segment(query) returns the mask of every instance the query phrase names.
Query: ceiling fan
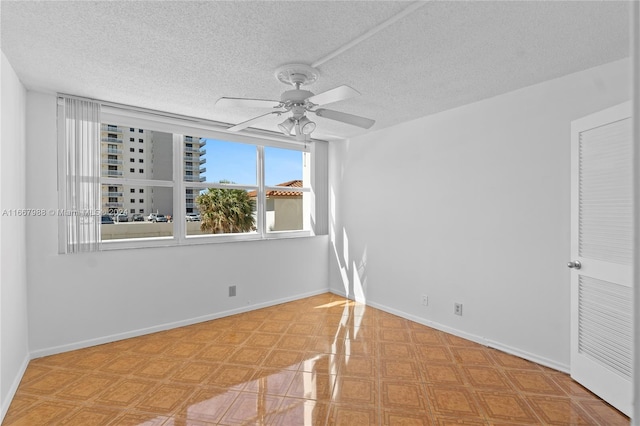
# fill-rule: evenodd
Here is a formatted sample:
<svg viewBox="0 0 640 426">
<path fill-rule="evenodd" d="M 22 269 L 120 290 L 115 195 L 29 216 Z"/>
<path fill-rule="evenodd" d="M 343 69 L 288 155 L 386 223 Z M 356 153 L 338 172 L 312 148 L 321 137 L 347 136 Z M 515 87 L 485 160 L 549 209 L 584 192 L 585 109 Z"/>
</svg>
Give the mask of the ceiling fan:
<svg viewBox="0 0 640 426">
<path fill-rule="evenodd" d="M 228 128 L 228 131 L 236 132 L 246 128 L 274 114 L 278 116 L 291 113 L 289 117 L 277 126 L 285 136 L 295 136 L 297 140 L 304 141 L 309 140 L 311 133 L 316 129 L 316 123 L 310 120 L 306 114 L 311 113 L 321 117 L 345 123 L 367 129 L 374 125 L 375 121 L 364 117 L 318 107 L 331 103 L 351 98 L 360 95 L 358 91 L 345 84 L 316 95 L 310 91 L 300 89 L 301 86 L 309 85 L 315 82 L 319 76 L 318 70 L 307 65 L 301 64 L 290 64 L 278 68 L 275 73 L 276 78 L 283 83 L 294 86 L 296 88 L 284 92 L 279 100 L 222 97 L 216 102 L 216 106 L 227 107 L 235 106 L 254 107 L 269 107 L 273 110 Z"/>
</svg>

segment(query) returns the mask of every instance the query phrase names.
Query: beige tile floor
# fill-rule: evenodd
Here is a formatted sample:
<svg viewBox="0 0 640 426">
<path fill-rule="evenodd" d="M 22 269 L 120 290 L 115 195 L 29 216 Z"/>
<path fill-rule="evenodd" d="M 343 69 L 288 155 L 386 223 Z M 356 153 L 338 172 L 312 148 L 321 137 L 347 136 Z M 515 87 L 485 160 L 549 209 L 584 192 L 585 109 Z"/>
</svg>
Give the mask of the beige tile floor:
<svg viewBox="0 0 640 426">
<path fill-rule="evenodd" d="M 2 425 L 311 425 L 434 425 L 457 424 L 482 425 L 557 424 L 627 425 L 630 420 L 562 373 L 328 293 L 322 295 L 186 327 L 33 360 L 29 365 Z"/>
</svg>

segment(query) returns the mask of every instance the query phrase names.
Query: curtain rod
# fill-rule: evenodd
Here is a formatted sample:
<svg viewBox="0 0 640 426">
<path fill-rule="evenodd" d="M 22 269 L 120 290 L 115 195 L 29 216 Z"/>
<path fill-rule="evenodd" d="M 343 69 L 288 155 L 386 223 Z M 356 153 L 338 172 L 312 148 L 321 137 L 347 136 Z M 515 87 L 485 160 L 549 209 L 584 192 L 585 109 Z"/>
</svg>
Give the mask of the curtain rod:
<svg viewBox="0 0 640 426">
<path fill-rule="evenodd" d="M 184 115 L 128 105 L 92 98 L 85 97 L 63 93 L 58 93 L 57 98 L 66 98 L 85 101 L 90 101 L 98 103 L 102 106 L 106 106 L 123 110 L 153 115 L 166 118 L 182 120 L 214 127 L 218 131 L 224 131 L 233 124 L 201 118 L 193 117 Z M 279 141 L 296 144 L 305 145 L 305 143 L 284 137 L 281 133 L 273 131 L 258 129 L 247 129 L 243 133 L 253 136 L 260 137 L 258 136 L 268 137 Z M 312 138 L 306 143 L 313 142 L 322 142 L 327 143 L 327 141 L 319 139 Z"/>
</svg>

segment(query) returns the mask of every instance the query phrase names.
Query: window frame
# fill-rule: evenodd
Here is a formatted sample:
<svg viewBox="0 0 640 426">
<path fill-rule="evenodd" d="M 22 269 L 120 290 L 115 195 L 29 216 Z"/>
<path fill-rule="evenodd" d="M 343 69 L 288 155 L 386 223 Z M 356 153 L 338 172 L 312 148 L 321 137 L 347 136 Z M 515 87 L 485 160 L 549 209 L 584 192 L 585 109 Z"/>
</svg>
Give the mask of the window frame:
<svg viewBox="0 0 640 426">
<path fill-rule="evenodd" d="M 101 250 L 222 243 L 229 242 L 308 237 L 316 235 L 311 219 L 329 212 L 326 203 L 316 201 L 314 184 L 327 186 L 326 171 L 319 173 L 325 179 L 314 179 L 315 167 L 314 157 L 316 144 L 327 144 L 327 142 L 315 140 L 309 143 L 294 141 L 274 133 L 266 132 L 252 132 L 234 133 L 226 132 L 216 123 L 159 113 L 110 105 L 102 105 L 100 124 L 115 124 L 119 126 L 171 133 L 173 137 L 173 177 L 172 181 L 131 178 L 118 178 L 100 177 L 100 185 L 110 184 L 173 188 L 173 235 L 168 237 L 137 238 L 117 240 L 106 240 L 101 242 Z M 186 188 L 196 188 L 201 189 L 216 188 L 256 190 L 257 231 L 248 233 L 187 235 L 186 222 Z M 196 135 L 200 138 L 215 139 L 231 142 L 255 145 L 257 149 L 256 167 L 257 181 L 256 186 L 185 181 L 184 157 L 185 136 Z M 274 147 L 302 151 L 304 155 L 308 155 L 311 177 L 306 187 L 292 189 L 284 187 L 266 186 L 264 180 L 264 147 Z M 314 200 L 304 214 L 303 221 L 308 229 L 288 231 L 269 231 L 266 227 L 266 192 L 272 189 L 291 190 L 298 192 L 307 192 Z M 323 157 L 327 156 L 327 146 L 321 150 Z M 325 157 L 320 163 L 327 164 Z"/>
</svg>

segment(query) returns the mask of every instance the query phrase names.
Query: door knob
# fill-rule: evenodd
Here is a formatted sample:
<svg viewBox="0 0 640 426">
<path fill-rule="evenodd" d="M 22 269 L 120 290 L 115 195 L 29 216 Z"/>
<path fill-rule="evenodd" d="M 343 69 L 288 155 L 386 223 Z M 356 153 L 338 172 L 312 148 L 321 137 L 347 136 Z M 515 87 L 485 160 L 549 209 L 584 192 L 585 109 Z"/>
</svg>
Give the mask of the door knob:
<svg viewBox="0 0 640 426">
<path fill-rule="evenodd" d="M 579 261 L 571 261 L 566 265 L 570 268 L 579 269 L 581 268 L 581 262 Z"/>
</svg>

